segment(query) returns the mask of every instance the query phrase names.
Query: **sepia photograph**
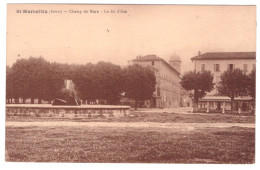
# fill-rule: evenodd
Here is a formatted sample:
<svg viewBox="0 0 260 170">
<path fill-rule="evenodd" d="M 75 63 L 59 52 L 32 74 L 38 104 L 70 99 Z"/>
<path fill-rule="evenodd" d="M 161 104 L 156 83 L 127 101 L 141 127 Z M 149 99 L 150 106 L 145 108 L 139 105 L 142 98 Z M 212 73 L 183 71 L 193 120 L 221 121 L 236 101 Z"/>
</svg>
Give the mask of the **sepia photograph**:
<svg viewBox="0 0 260 170">
<path fill-rule="evenodd" d="M 9 3 L 6 7 L 6 73 L 5 106 L 5 162 L 84 163 L 108 163 L 219 164 L 255 164 L 256 72 L 256 5 L 205 5 L 137 4 L 49 4 Z"/>
</svg>

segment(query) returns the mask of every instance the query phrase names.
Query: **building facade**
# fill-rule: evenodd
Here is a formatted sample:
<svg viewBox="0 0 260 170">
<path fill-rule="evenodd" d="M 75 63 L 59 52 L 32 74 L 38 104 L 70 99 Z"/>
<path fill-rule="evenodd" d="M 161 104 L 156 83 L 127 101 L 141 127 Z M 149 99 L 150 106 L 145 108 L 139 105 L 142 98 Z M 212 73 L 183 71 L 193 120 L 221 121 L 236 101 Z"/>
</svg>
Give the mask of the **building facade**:
<svg viewBox="0 0 260 170">
<path fill-rule="evenodd" d="M 133 60 L 133 64 L 137 64 L 142 66 L 145 67 L 151 67 L 155 74 L 156 78 L 156 89 L 151 100 L 147 101 L 145 101 L 145 105 L 149 107 L 163 108 L 178 107 L 180 106 L 180 86 L 179 81 L 180 83 L 180 77 L 181 61 L 179 57 L 175 55 L 170 58 L 170 62 L 169 63 L 164 60 L 161 58 L 155 55 L 147 55 L 145 56 L 139 56 L 135 59 Z"/>
<path fill-rule="evenodd" d="M 180 106 L 183 107 L 192 107 L 192 97 L 191 99 L 192 92 L 190 91 L 184 90 L 186 89 L 181 88 L 181 101 Z"/>
<path fill-rule="evenodd" d="M 200 51 L 199 54 L 191 59 L 193 63 L 195 72 L 203 72 L 204 70 L 211 71 L 214 77 L 212 82 L 215 84 L 215 88 L 210 92 L 206 96 L 199 100 L 199 109 L 208 112 L 212 111 L 215 112 L 223 112 L 231 110 L 231 101 L 229 97 L 223 96 L 219 96 L 216 86 L 221 80 L 220 76 L 225 71 L 234 69 L 238 68 L 242 70 L 247 74 L 250 74 L 253 69 L 255 69 L 256 57 L 256 52 L 220 52 L 208 53 L 200 54 Z M 247 112 L 251 110 L 254 105 L 252 102 L 251 97 L 239 97 L 235 99 L 234 108 L 235 112 Z"/>
</svg>

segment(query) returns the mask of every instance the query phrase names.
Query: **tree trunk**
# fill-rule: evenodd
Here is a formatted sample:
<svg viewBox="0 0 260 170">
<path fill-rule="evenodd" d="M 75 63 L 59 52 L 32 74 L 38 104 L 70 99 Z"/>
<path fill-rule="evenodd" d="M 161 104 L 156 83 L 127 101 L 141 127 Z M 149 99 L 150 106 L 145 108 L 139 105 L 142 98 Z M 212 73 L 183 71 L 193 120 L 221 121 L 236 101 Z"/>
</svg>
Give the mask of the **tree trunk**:
<svg viewBox="0 0 260 170">
<path fill-rule="evenodd" d="M 233 107 L 234 97 L 232 97 L 231 100 L 231 115 L 233 112 Z"/>
<path fill-rule="evenodd" d="M 31 100 L 31 104 L 34 104 L 34 98 L 32 96 Z"/>
<path fill-rule="evenodd" d="M 19 98 L 15 98 L 15 104 L 19 104 Z"/>
<path fill-rule="evenodd" d="M 42 104 L 42 99 L 40 98 L 38 98 L 38 104 Z"/>
<path fill-rule="evenodd" d="M 197 90 L 194 90 L 194 97 L 193 110 L 194 113 L 198 112 L 198 102 L 199 100 L 197 94 L 198 93 Z"/>
<path fill-rule="evenodd" d="M 26 100 L 25 97 L 22 99 L 23 103 L 24 105 Z"/>
<path fill-rule="evenodd" d="M 198 102 L 194 102 L 193 107 L 193 111 L 194 113 L 198 112 Z"/>
<path fill-rule="evenodd" d="M 137 110 L 137 105 L 138 101 L 136 99 L 135 101 L 135 110 Z"/>
</svg>

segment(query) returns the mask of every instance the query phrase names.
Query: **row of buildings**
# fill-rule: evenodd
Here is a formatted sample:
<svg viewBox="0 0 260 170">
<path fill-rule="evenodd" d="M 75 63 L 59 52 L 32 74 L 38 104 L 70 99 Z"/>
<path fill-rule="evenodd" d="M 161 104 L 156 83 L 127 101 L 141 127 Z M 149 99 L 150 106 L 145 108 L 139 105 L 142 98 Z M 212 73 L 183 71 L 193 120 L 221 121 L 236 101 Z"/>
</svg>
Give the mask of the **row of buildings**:
<svg viewBox="0 0 260 170">
<path fill-rule="evenodd" d="M 147 101 L 141 101 L 138 103 L 139 107 L 153 107 L 160 108 L 183 107 L 188 107 L 192 106 L 192 101 L 190 97 L 191 93 L 182 89 L 180 84 L 181 72 L 181 61 L 179 56 L 175 54 L 176 55 L 171 56 L 169 62 L 155 55 L 138 56 L 136 59 L 132 60 L 132 64 L 138 64 L 145 67 L 149 66 L 154 70 L 156 77 L 156 89 L 153 95 L 153 98 Z M 202 54 L 199 52 L 197 56 L 191 58 L 195 72 L 202 72 L 208 69 L 213 74 L 215 87 L 220 81 L 220 77 L 223 72 L 227 70 L 238 68 L 242 69 L 246 74 L 250 73 L 252 69 L 255 69 L 256 59 L 256 52 L 218 52 L 206 53 Z M 216 112 L 224 112 L 230 110 L 231 103 L 229 98 L 225 96 L 219 96 L 216 88 L 215 88 L 199 101 L 199 110 L 209 112 L 211 111 Z M 234 106 L 236 111 L 241 112 L 246 112 L 250 110 L 254 106 L 250 97 L 240 97 L 235 99 Z M 129 100 L 123 99 L 121 102 L 124 104 L 131 104 Z"/>
</svg>

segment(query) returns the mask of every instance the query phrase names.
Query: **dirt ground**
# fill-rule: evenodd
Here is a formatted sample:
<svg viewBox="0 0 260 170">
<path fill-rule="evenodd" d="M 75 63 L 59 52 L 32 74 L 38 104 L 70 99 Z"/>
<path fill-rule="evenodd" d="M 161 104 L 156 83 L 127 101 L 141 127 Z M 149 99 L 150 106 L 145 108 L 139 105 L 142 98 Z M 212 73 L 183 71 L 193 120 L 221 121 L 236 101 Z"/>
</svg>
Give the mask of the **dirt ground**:
<svg viewBox="0 0 260 170">
<path fill-rule="evenodd" d="M 11 162 L 72 162 L 109 163 L 211 163 L 221 164 L 226 163 L 251 164 L 255 162 L 255 116 L 225 115 L 160 112 L 145 112 L 131 112 L 132 117 L 128 117 L 108 119 L 103 118 L 93 119 L 76 119 L 32 117 L 6 117 L 6 161 Z"/>
<path fill-rule="evenodd" d="M 83 127 L 81 126 L 88 127 L 121 127 L 119 128 L 127 127 L 140 128 L 151 127 L 158 128 L 162 128 L 183 129 L 205 128 L 210 127 L 221 128 L 234 127 L 238 127 L 255 128 L 255 124 L 243 123 L 167 123 L 147 122 L 79 122 L 61 121 L 63 122 L 57 121 L 53 121 L 51 122 L 6 122 L 6 126 L 18 127 L 39 126 L 39 127 L 46 126 L 56 127 L 58 126 L 71 127 L 69 126 L 76 127 Z"/>
</svg>

